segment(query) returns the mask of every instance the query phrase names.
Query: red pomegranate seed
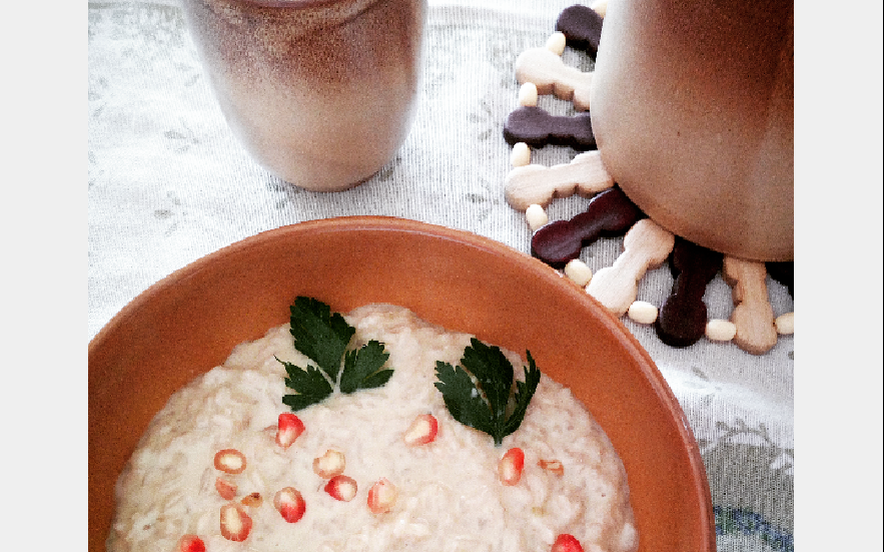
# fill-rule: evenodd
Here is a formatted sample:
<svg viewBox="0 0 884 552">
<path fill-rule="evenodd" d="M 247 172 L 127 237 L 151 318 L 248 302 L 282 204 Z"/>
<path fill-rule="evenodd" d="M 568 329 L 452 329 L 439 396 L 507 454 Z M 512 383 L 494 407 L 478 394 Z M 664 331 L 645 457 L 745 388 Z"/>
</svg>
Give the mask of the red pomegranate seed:
<svg viewBox="0 0 884 552">
<path fill-rule="evenodd" d="M 524 465 L 524 453 L 521 448 L 515 447 L 508 450 L 501 459 L 498 466 L 498 475 L 500 480 L 504 485 L 511 486 L 516 485 L 521 478 Z"/>
<path fill-rule="evenodd" d="M 542 459 L 538 461 L 538 466 L 545 470 L 549 471 L 553 473 L 558 476 L 562 476 L 564 473 L 564 468 L 562 464 L 559 460 L 544 460 Z"/>
<path fill-rule="evenodd" d="M 357 484 L 355 480 L 348 476 L 342 475 L 337 475 L 329 480 L 324 489 L 328 494 L 337 500 L 341 501 L 348 502 L 354 498 L 357 492 Z"/>
<path fill-rule="evenodd" d="M 221 477 L 216 478 L 215 487 L 220 496 L 226 500 L 232 500 L 236 495 L 238 487 L 237 484 Z"/>
<path fill-rule="evenodd" d="M 285 487 L 276 493 L 273 500 L 274 506 L 284 519 L 289 523 L 294 523 L 300 520 L 304 515 L 306 508 L 306 504 L 300 492 L 292 487 Z"/>
<path fill-rule="evenodd" d="M 220 527 L 222 535 L 225 539 L 237 542 L 244 541 L 248 536 L 252 527 L 252 520 L 241 504 L 234 502 L 230 502 L 221 507 L 220 514 Z"/>
<path fill-rule="evenodd" d="M 385 478 L 382 478 L 371 487 L 368 493 L 367 503 L 371 512 L 375 514 L 388 513 L 395 503 L 398 497 L 398 489 L 389 481 Z"/>
<path fill-rule="evenodd" d="M 423 414 L 416 417 L 403 436 L 404 442 L 410 446 L 417 446 L 427 444 L 435 440 L 438 430 L 438 420 L 431 414 Z"/>
<path fill-rule="evenodd" d="M 292 413 L 281 413 L 278 418 L 278 424 L 276 436 L 276 442 L 284 448 L 288 448 L 305 430 L 305 426 L 298 416 Z"/>
<path fill-rule="evenodd" d="M 318 457 L 313 460 L 313 469 L 316 474 L 325 479 L 329 479 L 338 475 L 342 474 L 345 469 L 346 463 L 345 457 L 343 453 L 337 450 L 329 449 L 322 456 Z"/>
<path fill-rule="evenodd" d="M 214 457 L 214 467 L 219 470 L 229 474 L 238 474 L 243 472 L 246 467 L 246 458 L 241 452 L 235 449 L 224 449 L 217 452 Z"/>
<path fill-rule="evenodd" d="M 202 539 L 195 535 L 183 535 L 179 541 L 175 552 L 206 552 L 206 547 Z"/>
<path fill-rule="evenodd" d="M 567 534 L 559 534 L 557 537 L 551 549 L 551 552 L 584 552 L 584 550 L 580 543 L 573 535 Z"/>
</svg>

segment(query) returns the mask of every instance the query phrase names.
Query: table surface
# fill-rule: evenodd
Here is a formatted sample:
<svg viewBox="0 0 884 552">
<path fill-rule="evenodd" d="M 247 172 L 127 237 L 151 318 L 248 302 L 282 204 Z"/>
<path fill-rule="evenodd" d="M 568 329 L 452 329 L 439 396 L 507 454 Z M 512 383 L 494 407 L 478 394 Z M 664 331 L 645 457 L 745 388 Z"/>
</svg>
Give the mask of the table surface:
<svg viewBox="0 0 884 552">
<path fill-rule="evenodd" d="M 574 3 L 570 0 L 430 1 L 420 102 L 411 132 L 394 160 L 369 181 L 349 191 L 326 195 L 297 189 L 272 176 L 254 162 L 233 137 L 212 94 L 177 4 L 173 1 L 110 0 L 88 2 L 88 326 L 90 339 L 131 299 L 173 271 L 224 246 L 269 229 L 306 220 L 348 215 L 391 215 L 467 230 L 528 253 L 531 232 L 522 213 L 511 208 L 504 198 L 503 183 L 510 168 L 510 149 L 501 135 L 505 118 L 517 105 L 519 86 L 512 71 L 515 58 L 525 49 L 544 45 L 561 10 Z M 663 345 L 652 328 L 623 320 L 653 358 L 685 410 L 698 441 L 709 477 L 715 511 L 719 550 L 793 550 L 793 336 L 783 336 L 765 355 L 750 355 L 733 344 L 703 340 L 682 350 Z M 660 306 L 672 287 L 672 277 L 666 266 L 651 270 L 640 282 L 638 297 Z M 584 249 L 580 258 L 596 271 L 613 263 L 622 249 L 622 238 L 605 238 Z M 709 286 L 705 297 L 710 317 L 727 319 L 733 307 L 731 290 L 719 274 Z M 547 211 L 551 220 L 568 218 L 582 211 L 590 200 L 578 196 L 554 200 Z M 775 316 L 793 310 L 792 298 L 784 286 L 768 278 L 768 292 Z M 548 147 L 535 151 L 531 161 L 548 165 L 569 162 L 576 152 L 567 147 Z M 566 50 L 565 63 L 589 71 L 593 63 L 582 53 Z M 554 112 L 567 115 L 570 105 L 545 95 L 539 105 Z"/>
</svg>

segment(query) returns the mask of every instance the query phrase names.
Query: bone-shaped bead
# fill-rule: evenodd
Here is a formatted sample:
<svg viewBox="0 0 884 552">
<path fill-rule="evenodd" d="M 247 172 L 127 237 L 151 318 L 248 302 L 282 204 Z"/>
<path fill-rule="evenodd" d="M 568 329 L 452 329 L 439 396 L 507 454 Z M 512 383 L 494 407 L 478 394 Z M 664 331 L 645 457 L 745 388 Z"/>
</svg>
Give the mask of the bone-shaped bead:
<svg viewBox="0 0 884 552">
<path fill-rule="evenodd" d="M 766 281 L 767 271 L 764 263 L 740 259 L 726 256 L 723 262 L 723 275 L 728 284 L 732 286 L 732 293 L 734 308 L 731 314 L 731 320 L 736 327 L 737 331 L 733 341 L 742 349 L 752 354 L 761 355 L 771 349 L 777 342 L 777 332 L 775 327 L 773 310 L 769 302 Z"/>
<path fill-rule="evenodd" d="M 504 125 L 503 136 L 510 146 L 522 141 L 532 148 L 539 148 L 548 145 L 558 145 L 569 146 L 580 151 L 584 151 L 597 149 L 595 138 L 592 128 L 591 117 L 589 113 L 585 112 L 570 116 L 555 116 L 536 106 L 521 106 L 510 113 Z"/>
<path fill-rule="evenodd" d="M 531 240 L 531 252 L 533 256 L 556 268 L 564 267 L 570 261 L 579 257 L 582 248 L 590 245 L 602 236 L 620 236 L 627 232 L 644 215 L 619 187 L 612 187 L 593 197 L 585 211 L 576 215 L 569 220 L 558 220 L 543 226 L 534 233 Z"/>
<path fill-rule="evenodd" d="M 626 313 L 630 305 L 636 300 L 639 281 L 649 269 L 657 267 L 666 260 L 674 245 L 674 235 L 647 217 L 638 221 L 626 234 L 623 245 L 624 250 L 612 266 L 599 270 L 587 286 L 586 291 L 614 314 L 620 316 Z"/>
<path fill-rule="evenodd" d="M 593 72 L 583 72 L 576 68 L 565 65 L 561 56 L 545 47 L 527 49 L 518 56 L 515 63 L 515 75 L 520 84 L 531 82 L 536 86 L 538 94 L 545 95 L 552 94 L 562 100 L 571 101 L 576 109 L 580 111 L 588 111 L 590 107 L 590 90 L 593 76 Z"/>
<path fill-rule="evenodd" d="M 505 196 L 510 205 L 516 210 L 526 210 L 532 203 L 546 207 L 554 197 L 569 197 L 577 193 L 587 197 L 612 187 L 614 183 L 613 178 L 608 173 L 603 164 L 598 149 L 576 155 L 570 163 L 548 166 L 533 164 L 515 167 L 508 174 L 505 181 Z"/>
<path fill-rule="evenodd" d="M 721 254 L 679 238 L 675 243 L 669 262 L 674 281 L 671 293 L 661 307 L 655 325 L 656 334 L 665 344 L 676 347 L 686 347 L 692 345 L 705 335 L 708 320 L 707 309 L 703 299 L 707 285 L 717 274 L 721 268 L 722 262 Z"/>
<path fill-rule="evenodd" d="M 586 51 L 591 57 L 595 58 L 600 43 L 604 17 L 607 5 L 602 6 L 595 3 L 591 8 L 578 4 L 564 9 L 560 14 L 556 23 L 556 30 L 563 33 L 566 37 L 566 43 L 573 48 Z"/>
</svg>

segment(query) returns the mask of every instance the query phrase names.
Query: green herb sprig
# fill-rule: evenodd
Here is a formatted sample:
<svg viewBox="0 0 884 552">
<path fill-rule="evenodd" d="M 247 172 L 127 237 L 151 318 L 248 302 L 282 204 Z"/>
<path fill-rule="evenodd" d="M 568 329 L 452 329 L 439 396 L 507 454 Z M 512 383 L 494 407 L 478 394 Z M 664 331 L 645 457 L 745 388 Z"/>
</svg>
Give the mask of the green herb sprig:
<svg viewBox="0 0 884 552">
<path fill-rule="evenodd" d="M 389 357 L 382 342 L 371 340 L 358 349 L 347 350 L 356 329 L 349 325 L 340 313 L 332 313 L 330 307 L 321 301 L 308 297 L 298 296 L 290 309 L 291 314 L 290 323 L 295 348 L 316 364 L 303 367 L 278 359 L 284 366 L 288 376 L 285 381 L 287 387 L 297 393 L 284 395 L 281 401 L 295 411 L 317 403 L 332 395 L 336 386 L 344 393 L 352 393 L 359 390 L 381 387 L 389 380 L 393 373 L 393 369 L 382 369 Z"/>
<path fill-rule="evenodd" d="M 437 381 L 434 385 L 442 394 L 446 406 L 454 418 L 463 424 L 491 435 L 496 446 L 501 445 L 503 438 L 512 433 L 520 426 L 540 379 L 541 375 L 529 351 L 526 351 L 529 365 L 524 367 L 525 381 L 517 381 L 513 386 L 514 376 L 513 366 L 498 347 L 486 345 L 475 337 L 465 349 L 459 366 L 454 367 L 449 363 L 437 361 L 436 366 Z"/>
</svg>

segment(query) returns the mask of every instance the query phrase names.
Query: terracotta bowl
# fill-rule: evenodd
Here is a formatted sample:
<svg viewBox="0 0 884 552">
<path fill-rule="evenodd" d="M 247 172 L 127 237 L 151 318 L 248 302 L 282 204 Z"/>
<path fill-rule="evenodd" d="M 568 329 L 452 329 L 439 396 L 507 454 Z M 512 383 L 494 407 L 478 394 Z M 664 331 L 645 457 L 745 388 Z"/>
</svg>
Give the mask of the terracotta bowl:
<svg viewBox="0 0 884 552">
<path fill-rule="evenodd" d="M 400 219 L 377 217 L 351 217 L 301 223 L 263 233 L 218 251 L 174 273 L 133 300 L 89 343 L 89 550 L 103 551 L 114 507 L 114 483 L 148 423 L 174 391 L 199 374 L 223 362 L 237 343 L 262 337 L 268 328 L 288 322 L 288 307 L 297 295 L 314 296 L 342 313 L 371 302 L 386 302 L 406 306 L 423 318 L 448 328 L 474 333 L 482 340 L 515 350 L 529 350 L 548 376 L 570 387 L 604 428 L 625 464 L 642 551 L 661 552 L 711 552 L 715 550 L 714 520 L 706 475 L 697 446 L 682 409 L 648 354 L 618 320 L 580 289 L 537 260 L 494 241 L 460 231 Z"/>
</svg>

